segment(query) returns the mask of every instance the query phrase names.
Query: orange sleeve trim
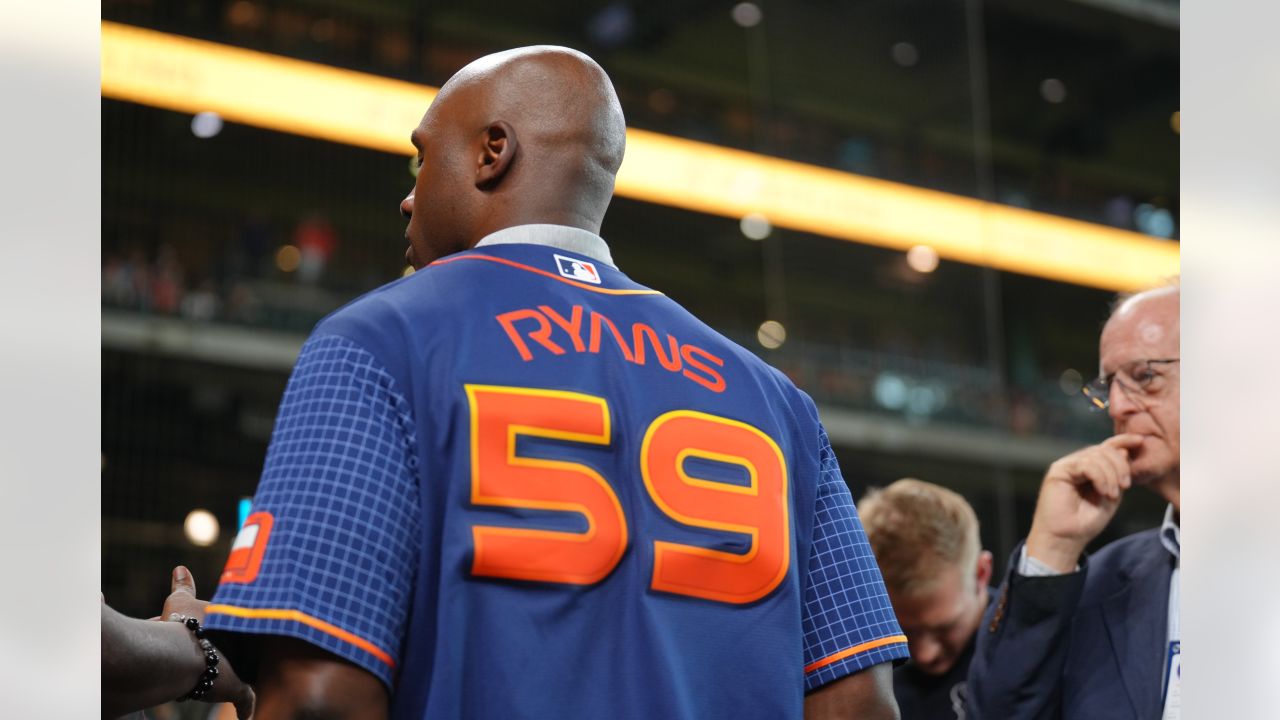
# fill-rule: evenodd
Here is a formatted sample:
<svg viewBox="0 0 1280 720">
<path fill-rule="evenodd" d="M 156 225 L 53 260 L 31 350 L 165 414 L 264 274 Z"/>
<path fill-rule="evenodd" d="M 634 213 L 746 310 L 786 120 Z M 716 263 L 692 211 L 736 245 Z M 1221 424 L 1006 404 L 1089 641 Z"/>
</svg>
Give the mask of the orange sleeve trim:
<svg viewBox="0 0 1280 720">
<path fill-rule="evenodd" d="M 862 643 L 838 652 L 807 665 L 804 669 L 805 674 L 811 672 L 857 654 L 888 645 L 899 643 L 907 643 L 906 635 L 895 635 Z"/>
<path fill-rule="evenodd" d="M 297 610 L 289 609 L 268 609 L 248 608 L 219 604 L 206 606 L 205 615 L 219 614 L 252 619 L 285 620 L 297 622 L 306 625 L 354 646 L 372 655 L 393 669 L 395 668 L 395 663 L 390 654 L 368 641 L 334 625 Z"/>
<path fill-rule="evenodd" d="M 576 281 L 536 268 L 504 258 L 478 254 L 476 255 L 465 255 L 437 260 L 429 264 L 429 267 L 446 264 L 462 260 L 481 260 L 499 263 L 544 276 L 568 284 L 577 288 L 593 292 L 610 295 L 663 295 L 658 291 L 649 289 L 637 290 L 613 289 L 598 287 Z"/>
</svg>

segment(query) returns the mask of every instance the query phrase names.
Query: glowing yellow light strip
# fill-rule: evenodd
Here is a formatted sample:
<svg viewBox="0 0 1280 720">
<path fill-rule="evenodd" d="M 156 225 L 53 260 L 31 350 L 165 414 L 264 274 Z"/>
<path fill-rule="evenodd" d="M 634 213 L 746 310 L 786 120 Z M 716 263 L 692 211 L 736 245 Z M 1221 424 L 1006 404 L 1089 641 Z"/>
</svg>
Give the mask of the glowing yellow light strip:
<svg viewBox="0 0 1280 720">
<path fill-rule="evenodd" d="M 102 58 L 101 79 L 103 96 L 183 112 L 215 111 L 226 119 L 250 125 L 405 155 L 413 154 L 408 138 L 436 93 L 435 89 L 405 82 L 104 21 L 102 25 Z"/>
<path fill-rule="evenodd" d="M 626 158 L 617 180 L 617 195 L 736 219 L 752 211 L 765 215 L 774 225 L 896 250 L 927 243 L 944 258 L 1104 289 L 1127 290 L 1143 287 L 1179 272 L 1179 244 L 1126 231 L 629 128 Z M 102 96 L 183 112 L 214 111 L 231 121 L 398 154 L 411 154 L 408 136 L 437 92 L 434 88 L 103 21 L 102 28 Z"/>
</svg>

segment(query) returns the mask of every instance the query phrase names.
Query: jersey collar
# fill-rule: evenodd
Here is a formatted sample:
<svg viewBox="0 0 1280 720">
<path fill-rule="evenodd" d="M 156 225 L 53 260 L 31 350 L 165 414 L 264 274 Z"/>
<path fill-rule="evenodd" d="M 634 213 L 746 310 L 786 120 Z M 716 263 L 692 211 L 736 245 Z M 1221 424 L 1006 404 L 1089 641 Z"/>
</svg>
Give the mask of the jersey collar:
<svg viewBox="0 0 1280 720">
<path fill-rule="evenodd" d="M 601 237 L 589 231 L 567 226 L 548 224 L 528 224 L 506 228 L 490 234 L 479 241 L 475 247 L 505 244 L 532 244 L 550 247 L 582 255 L 617 269 L 613 262 L 608 245 Z"/>
</svg>

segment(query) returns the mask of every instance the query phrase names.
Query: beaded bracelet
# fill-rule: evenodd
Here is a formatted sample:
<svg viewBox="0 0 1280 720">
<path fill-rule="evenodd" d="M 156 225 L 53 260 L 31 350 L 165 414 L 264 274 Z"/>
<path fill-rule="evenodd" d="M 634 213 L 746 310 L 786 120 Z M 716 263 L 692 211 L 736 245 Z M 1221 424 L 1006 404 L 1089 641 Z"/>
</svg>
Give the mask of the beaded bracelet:
<svg viewBox="0 0 1280 720">
<path fill-rule="evenodd" d="M 188 617 L 175 613 L 170 616 L 171 620 L 180 622 L 193 632 L 199 646 L 204 653 L 206 666 L 203 672 L 190 692 L 178 698 L 178 701 L 195 700 L 201 700 L 211 691 L 214 680 L 219 674 L 217 667 L 220 660 L 215 647 L 205 636 L 205 630 L 196 617 Z"/>
</svg>

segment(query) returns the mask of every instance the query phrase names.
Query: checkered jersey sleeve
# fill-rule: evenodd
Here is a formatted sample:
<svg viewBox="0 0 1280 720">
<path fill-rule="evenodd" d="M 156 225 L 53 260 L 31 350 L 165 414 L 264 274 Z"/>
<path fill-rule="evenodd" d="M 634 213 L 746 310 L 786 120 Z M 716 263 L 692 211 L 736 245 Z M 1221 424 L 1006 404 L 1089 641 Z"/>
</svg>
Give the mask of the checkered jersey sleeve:
<svg viewBox="0 0 1280 720">
<path fill-rule="evenodd" d="M 877 664 L 908 657 L 907 642 L 894 615 L 880 572 L 824 429 L 819 428 L 820 471 L 815 508 L 814 536 L 810 552 L 803 621 L 805 645 L 805 689 L 810 691 L 839 678 Z"/>
<path fill-rule="evenodd" d="M 205 621 L 210 630 L 257 635 L 284 635 L 304 640 L 363 667 L 391 687 L 409 612 L 413 582 L 419 556 L 419 513 L 416 434 L 408 401 L 375 356 L 345 337 L 326 335 L 311 338 L 302 349 L 282 400 L 252 512 L 236 539 Z"/>
</svg>

